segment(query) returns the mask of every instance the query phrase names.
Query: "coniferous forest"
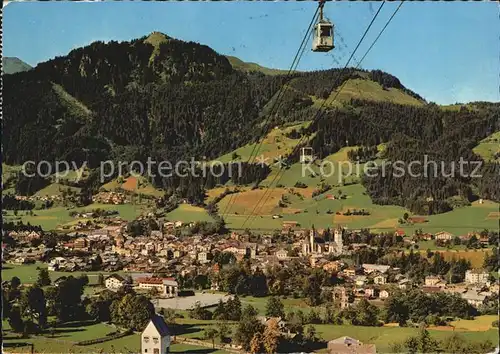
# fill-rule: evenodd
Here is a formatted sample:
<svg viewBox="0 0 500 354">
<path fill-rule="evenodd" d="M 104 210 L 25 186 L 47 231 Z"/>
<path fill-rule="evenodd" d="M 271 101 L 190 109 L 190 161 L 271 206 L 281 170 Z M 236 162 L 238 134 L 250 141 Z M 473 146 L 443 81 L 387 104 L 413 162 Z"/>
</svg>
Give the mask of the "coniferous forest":
<svg viewBox="0 0 500 354">
<path fill-rule="evenodd" d="M 36 66 L 33 70 L 4 76 L 3 159 L 7 164 L 21 164 L 27 160 L 74 161 L 80 166 L 86 160 L 90 168 L 97 168 L 101 161 L 165 160 L 169 161 L 214 159 L 248 143 L 255 142 L 273 127 L 293 122 L 309 121 L 319 114 L 314 100 L 328 98 L 330 92 L 350 79 L 372 80 L 386 89 L 395 88 L 420 101 L 422 105 L 409 105 L 353 99 L 342 106 L 328 106 L 317 120 L 299 132 L 295 131 L 296 137 L 313 134 L 310 145 L 321 159 L 348 145 L 364 147 L 356 153 L 365 161 L 375 158 L 377 144 L 385 143 L 387 147 L 383 154 L 385 161 L 423 161 L 425 155 L 428 160 L 443 161 L 447 170 L 453 161 L 480 161 L 479 178 L 455 175 L 451 177 L 444 176 L 394 177 L 392 173 L 363 178 L 362 182 L 374 203 L 402 205 L 419 214 L 444 213 L 452 208 L 449 199 L 458 195 L 469 202 L 482 197 L 500 202 L 500 168 L 498 163 L 484 161 L 472 151 L 479 141 L 500 129 L 500 103 L 475 102 L 456 110 L 445 110 L 435 104 L 426 102 L 416 93 L 404 87 L 396 77 L 381 71 L 348 70 L 343 73 L 338 69 L 270 76 L 257 72 L 243 72 L 233 69 L 227 58 L 207 46 L 165 37 L 163 41 L 152 43 L 145 37 L 128 42 L 97 42 Z M 152 183 L 166 189 L 185 188 L 190 195 L 202 195 L 204 189 L 227 182 L 231 177 L 224 175 L 218 178 L 153 178 Z M 270 173 L 268 168 L 244 165 L 244 177 L 232 182 L 245 184 L 260 182 Z M 87 190 L 97 189 L 96 178 L 88 178 Z M 278 106 L 274 107 L 280 90 L 285 84 L 287 88 Z M 294 153 L 290 160 L 297 161 L 299 155 Z M 476 165 L 465 167 L 470 174 Z M 350 158 L 355 159 L 357 155 L 351 152 Z"/>
</svg>

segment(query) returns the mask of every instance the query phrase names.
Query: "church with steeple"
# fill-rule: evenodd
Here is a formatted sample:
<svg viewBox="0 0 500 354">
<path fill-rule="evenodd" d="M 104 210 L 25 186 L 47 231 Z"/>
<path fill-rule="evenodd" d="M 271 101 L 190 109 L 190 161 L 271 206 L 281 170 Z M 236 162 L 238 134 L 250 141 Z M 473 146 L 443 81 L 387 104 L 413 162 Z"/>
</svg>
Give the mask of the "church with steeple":
<svg viewBox="0 0 500 354">
<path fill-rule="evenodd" d="M 303 240 L 302 245 L 302 256 L 325 254 L 331 254 L 338 255 L 342 254 L 343 246 L 343 239 L 342 239 L 344 230 L 341 226 L 337 227 L 334 231 L 334 241 L 326 241 L 321 237 L 318 236 L 316 230 L 313 225 L 307 238 Z"/>
</svg>

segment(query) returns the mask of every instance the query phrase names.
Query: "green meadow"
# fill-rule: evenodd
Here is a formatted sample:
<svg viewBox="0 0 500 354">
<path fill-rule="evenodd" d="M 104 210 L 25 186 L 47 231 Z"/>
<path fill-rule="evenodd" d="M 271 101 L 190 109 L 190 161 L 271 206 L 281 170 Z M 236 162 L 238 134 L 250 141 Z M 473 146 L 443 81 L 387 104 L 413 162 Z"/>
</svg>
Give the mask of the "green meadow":
<svg viewBox="0 0 500 354">
<path fill-rule="evenodd" d="M 245 228 L 267 230 L 280 229 L 284 221 L 297 221 L 303 227 L 330 227 L 340 224 L 351 229 L 369 228 L 375 231 L 394 231 L 398 229 L 403 229 L 407 235 L 412 235 L 416 230 L 421 229 L 425 232 L 434 233 L 441 231 L 447 231 L 458 236 L 471 232 L 486 229 L 494 230 L 498 228 L 498 218 L 490 216 L 499 210 L 499 204 L 491 201 L 486 201 L 482 204 L 475 202 L 470 206 L 460 207 L 446 213 L 427 216 L 428 222 L 409 225 L 401 225 L 397 222 L 407 212 L 412 215 L 407 209 L 399 206 L 374 204 L 370 198 L 365 192 L 365 188 L 360 183 L 347 186 L 336 187 L 314 198 L 306 197 L 302 199 L 283 190 L 282 194 L 287 195 L 290 202 L 286 209 L 277 207 L 278 197 L 268 198 L 271 194 L 270 190 L 265 194 L 266 188 L 261 190 L 263 197 L 251 200 L 266 202 L 264 206 L 256 208 L 253 216 L 245 223 L 255 204 L 245 201 L 250 197 L 247 191 L 239 193 L 232 200 L 232 207 L 225 211 L 230 198 L 226 196 L 219 204 L 220 213 L 225 212 L 224 216 L 229 228 Z M 369 212 L 368 216 L 352 216 L 337 215 L 336 212 L 344 212 L 348 210 L 363 209 Z M 337 196 L 340 191 L 347 199 L 328 199 L 327 195 Z M 283 218 L 273 219 L 272 214 L 279 214 Z M 301 193 L 302 188 L 294 188 L 294 192 Z"/>
<path fill-rule="evenodd" d="M 70 208 L 59 206 L 47 209 L 33 210 L 33 216 L 24 211 L 19 211 L 17 216 L 11 211 L 7 211 L 7 215 L 4 216 L 7 221 L 21 221 L 35 225 L 40 225 L 45 230 L 53 230 L 65 224 L 74 222 L 76 220 L 68 214 L 72 211 L 81 212 L 90 211 L 98 208 L 106 210 L 116 210 L 123 219 L 128 220 L 132 220 L 139 216 L 144 209 L 144 205 L 122 204 L 123 205 L 101 204 L 96 203 L 84 207 Z M 87 219 L 82 219 L 86 221 Z"/>
<path fill-rule="evenodd" d="M 486 138 L 481 141 L 478 146 L 473 149 L 473 152 L 477 154 L 487 161 L 497 161 L 500 159 L 494 157 L 495 154 L 500 152 L 500 131 L 492 134 Z"/>
<path fill-rule="evenodd" d="M 204 208 L 194 206 L 187 204 L 181 204 L 175 209 L 167 214 L 166 215 L 166 219 L 174 221 L 190 222 L 201 221 L 213 221 L 212 217 L 210 217 Z"/>
<path fill-rule="evenodd" d="M 1 273 L 4 280 L 10 280 L 12 277 L 17 276 L 23 284 L 31 284 L 37 281 L 38 275 L 38 268 L 47 268 L 47 264 L 37 262 L 33 264 L 25 264 L 21 265 L 13 264 L 2 264 L 2 269 Z M 81 271 L 69 272 L 49 271 L 50 278 L 53 281 L 62 276 L 72 276 L 77 277 L 85 273 L 89 278 L 89 284 L 93 285 L 97 284 L 99 274 L 101 274 L 105 277 L 112 273 L 106 272 L 99 272 L 91 271 L 87 272 Z M 124 274 L 124 272 L 119 271 L 118 274 Z"/>
<path fill-rule="evenodd" d="M 391 345 L 395 343 L 404 341 L 407 337 L 418 335 L 418 328 L 400 327 L 391 327 L 387 326 L 381 327 L 369 327 L 342 325 L 315 325 L 319 335 L 326 341 L 338 338 L 343 336 L 347 336 L 355 338 L 366 344 L 375 344 L 377 352 L 382 353 L 386 353 L 391 352 Z M 466 331 L 457 331 L 436 330 L 430 329 L 429 332 L 434 339 L 443 340 L 454 333 L 458 333 L 467 340 L 475 342 L 484 342 L 488 339 L 494 345 L 499 341 L 498 331 L 492 329 L 485 331 L 478 331 L 474 332 Z"/>
</svg>

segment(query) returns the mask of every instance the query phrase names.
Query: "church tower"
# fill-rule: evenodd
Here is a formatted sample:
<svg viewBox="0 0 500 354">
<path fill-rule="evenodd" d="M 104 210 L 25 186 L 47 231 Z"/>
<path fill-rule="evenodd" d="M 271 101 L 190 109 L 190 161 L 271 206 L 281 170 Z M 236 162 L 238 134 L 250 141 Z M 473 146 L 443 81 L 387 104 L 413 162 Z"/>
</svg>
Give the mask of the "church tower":
<svg viewBox="0 0 500 354">
<path fill-rule="evenodd" d="M 312 228 L 309 233 L 309 237 L 310 251 L 311 253 L 315 253 L 316 252 L 315 241 L 315 229 L 313 224 Z"/>
<path fill-rule="evenodd" d="M 336 228 L 334 232 L 334 240 L 337 246 L 337 254 L 341 254 L 342 253 L 343 245 L 343 240 L 342 238 L 343 234 L 343 230 L 340 226 Z"/>
</svg>

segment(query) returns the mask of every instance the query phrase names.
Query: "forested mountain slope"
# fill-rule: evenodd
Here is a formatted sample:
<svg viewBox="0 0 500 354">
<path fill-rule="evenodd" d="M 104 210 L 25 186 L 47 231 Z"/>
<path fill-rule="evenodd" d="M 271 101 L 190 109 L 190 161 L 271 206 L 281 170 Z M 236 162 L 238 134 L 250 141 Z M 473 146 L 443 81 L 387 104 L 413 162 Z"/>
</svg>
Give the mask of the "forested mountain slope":
<svg viewBox="0 0 500 354">
<path fill-rule="evenodd" d="M 207 46 L 171 38 L 156 31 L 150 35 L 128 42 L 94 43 L 38 65 L 32 70 L 4 76 L 4 161 L 10 164 L 20 164 L 27 160 L 70 160 L 80 163 L 88 160 L 91 167 L 97 167 L 100 161 L 111 159 L 124 161 L 154 159 L 174 162 L 183 159 L 213 159 L 257 140 L 272 128 L 293 122 L 312 121 L 325 99 L 324 110 L 319 121 L 293 135 L 314 134 L 311 144 L 317 154 L 325 156 L 339 150 L 349 141 L 350 145 L 372 146 L 383 142 L 388 144 L 387 158 L 409 160 L 428 152 L 450 162 L 460 158 L 476 158 L 472 150 L 480 141 L 499 129 L 499 104 L 480 103 L 471 108 L 444 110 L 433 104 L 427 104 L 422 97 L 403 86 L 397 78 L 381 71 L 347 70 L 342 73 L 340 69 L 311 72 L 296 72 L 288 77 L 273 71 L 271 76 L 264 74 L 265 70 L 251 70 L 240 61 L 218 54 Z M 483 166 L 491 175 L 480 182 L 469 179 L 397 180 L 367 180 L 363 182 L 374 201 L 418 208 L 422 198 L 435 197 L 436 203 L 458 193 L 469 198 L 480 196 L 499 200 L 497 164 Z M 190 193 L 202 193 L 204 187 L 226 182 L 228 178 L 207 183 L 202 178 L 190 178 L 189 183 L 174 179 L 155 179 L 154 184 L 173 189 L 179 184 L 196 186 Z M 237 182 L 250 183 L 265 179 L 265 171 L 249 168 L 251 175 Z M 350 89 L 342 92 L 341 105 L 332 102 L 331 89 L 339 89 L 346 80 Z M 445 211 L 447 206 L 434 206 L 429 212 Z M 285 93 L 277 106 L 280 89 L 285 87 Z"/>
</svg>

